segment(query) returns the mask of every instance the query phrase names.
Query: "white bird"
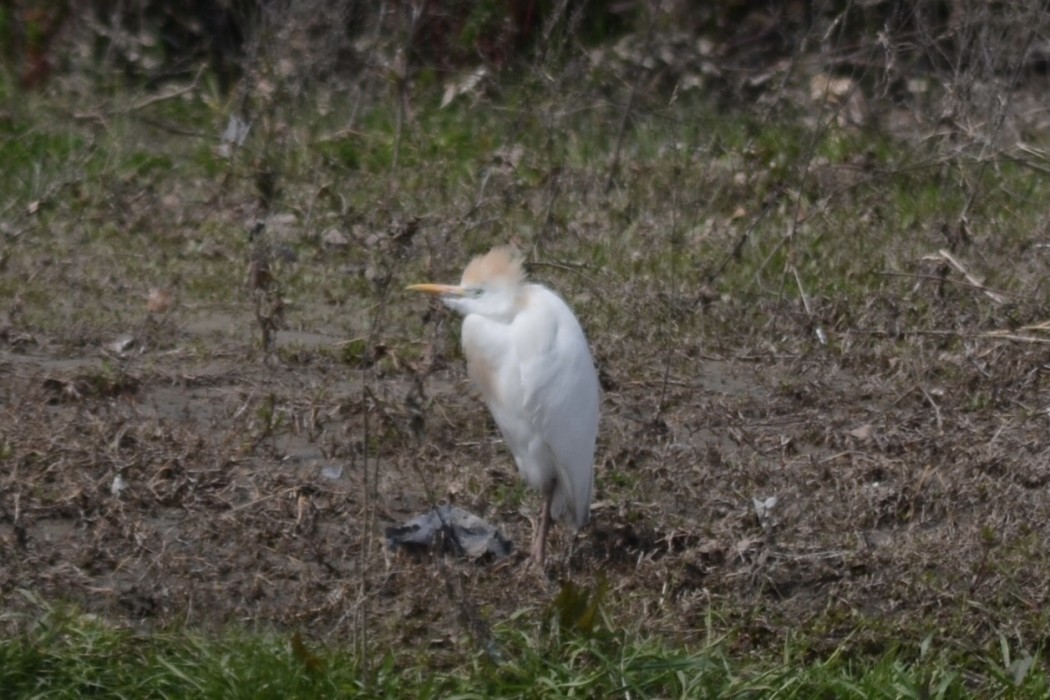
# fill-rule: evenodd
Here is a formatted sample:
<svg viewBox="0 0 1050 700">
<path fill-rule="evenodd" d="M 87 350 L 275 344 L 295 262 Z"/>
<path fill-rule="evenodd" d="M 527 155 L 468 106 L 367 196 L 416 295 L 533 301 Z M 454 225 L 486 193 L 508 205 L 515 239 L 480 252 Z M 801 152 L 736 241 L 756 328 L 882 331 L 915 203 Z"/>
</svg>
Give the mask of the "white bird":
<svg viewBox="0 0 1050 700">
<path fill-rule="evenodd" d="M 593 460 L 599 420 L 599 382 L 583 329 L 564 300 L 545 286 L 526 282 L 520 254 L 512 247 L 497 247 L 484 256 L 475 257 L 465 269 L 460 285 L 416 284 L 407 289 L 439 295 L 444 304 L 464 316 L 461 340 L 470 378 L 488 407 L 526 483 L 542 494 L 543 506 L 531 547 L 531 559 L 542 569 L 545 559 L 547 533 L 553 518 L 560 521 L 575 532 L 588 523 L 593 483 Z"/>
</svg>

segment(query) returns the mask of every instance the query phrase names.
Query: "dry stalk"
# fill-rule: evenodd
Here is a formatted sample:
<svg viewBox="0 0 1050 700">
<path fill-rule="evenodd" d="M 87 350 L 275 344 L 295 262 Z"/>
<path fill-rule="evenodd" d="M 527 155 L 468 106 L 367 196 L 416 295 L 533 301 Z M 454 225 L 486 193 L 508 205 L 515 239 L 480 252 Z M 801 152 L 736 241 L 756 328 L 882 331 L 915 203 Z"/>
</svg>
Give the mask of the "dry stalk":
<svg viewBox="0 0 1050 700">
<path fill-rule="evenodd" d="M 925 256 L 922 260 L 941 260 L 945 261 L 964 276 L 971 287 L 981 291 L 992 300 L 999 304 L 1005 303 L 1005 297 L 997 292 L 991 290 L 985 286 L 981 280 L 970 273 L 955 256 L 945 249 L 941 249 L 936 256 Z"/>
<path fill-rule="evenodd" d="M 169 90 L 163 93 L 142 98 L 130 105 L 118 109 L 114 108 L 105 110 L 97 109 L 86 112 L 78 111 L 73 113 L 72 118 L 79 121 L 92 121 L 108 128 L 108 119 L 118 116 L 127 116 L 143 110 L 151 106 L 178 98 L 192 93 L 198 89 L 200 79 L 206 66 L 202 65 L 198 70 L 190 83 L 182 87 Z M 195 131 L 193 135 L 197 135 Z"/>
<path fill-rule="evenodd" d="M 678 220 L 678 189 L 674 188 L 672 192 L 670 241 L 672 249 L 671 254 L 668 297 L 666 303 L 668 324 L 674 318 L 675 312 L 674 306 L 677 302 L 678 294 L 677 273 L 682 244 L 682 238 Z M 657 403 L 656 420 L 661 420 L 665 410 L 672 359 L 676 344 L 670 337 L 666 343 L 662 381 L 659 398 Z"/>
<path fill-rule="evenodd" d="M 363 408 L 362 447 L 362 463 L 364 503 L 360 537 L 360 549 L 356 635 L 355 650 L 361 659 L 366 680 L 371 677 L 370 603 L 372 596 L 369 584 L 370 565 L 376 552 L 376 537 L 379 502 L 379 474 L 382 461 L 380 443 L 377 438 L 373 447 L 372 423 L 370 419 L 374 407 L 380 405 L 374 389 L 382 383 L 376 372 L 376 359 L 373 355 L 361 368 L 361 401 Z M 394 236 L 390 245 L 380 250 L 378 264 L 381 269 L 373 281 L 377 300 L 370 320 L 366 353 L 374 353 L 379 344 L 378 339 L 383 332 L 393 279 L 398 278 L 397 269 L 405 252 L 402 246 L 403 241 Z"/>
<path fill-rule="evenodd" d="M 981 149 L 978 158 L 978 166 L 974 185 L 958 216 L 958 221 L 964 225 L 968 220 L 968 215 L 980 191 L 984 176 L 991 159 L 987 157 L 988 151 L 1003 127 L 1013 96 L 1013 91 L 1007 88 L 998 100 L 998 108 L 992 128 L 982 141 Z M 1022 47 L 1014 54 L 1016 61 L 1012 67 L 1007 86 L 1015 85 L 1022 69 L 1025 65 L 1032 44 L 1040 30 L 1040 22 L 1034 21 L 1028 24 L 1028 30 Z M 1050 6 L 1050 2 L 1044 2 L 1038 13 L 1045 16 Z M 956 75 L 960 75 L 961 69 L 957 63 Z M 959 51 L 958 59 L 961 63 L 963 53 Z"/>
<path fill-rule="evenodd" d="M 260 331 L 261 344 L 267 363 L 274 358 L 276 333 L 283 321 L 284 303 L 273 266 L 273 253 L 265 234 L 265 223 L 259 222 L 249 231 L 249 245 L 247 271 L 247 286 L 252 296 L 256 321 Z"/>
<path fill-rule="evenodd" d="M 608 193 L 612 188 L 616 177 L 619 173 L 621 153 L 627 125 L 643 80 L 646 75 L 644 71 L 638 70 L 627 97 L 620 115 L 612 158 L 604 187 L 604 192 Z M 654 28 L 657 14 L 649 8 L 649 16 L 646 28 L 646 37 L 644 43 L 644 52 L 647 56 L 653 48 Z"/>
<path fill-rule="evenodd" d="M 402 46 L 398 50 L 389 69 L 391 79 L 393 80 L 396 94 L 395 105 L 395 129 L 394 148 L 390 168 L 392 177 L 397 173 L 399 164 L 405 124 L 411 118 L 409 86 L 411 45 L 424 10 L 423 3 L 413 2 L 407 4 L 405 11 L 408 15 L 408 21 L 404 33 Z"/>
</svg>

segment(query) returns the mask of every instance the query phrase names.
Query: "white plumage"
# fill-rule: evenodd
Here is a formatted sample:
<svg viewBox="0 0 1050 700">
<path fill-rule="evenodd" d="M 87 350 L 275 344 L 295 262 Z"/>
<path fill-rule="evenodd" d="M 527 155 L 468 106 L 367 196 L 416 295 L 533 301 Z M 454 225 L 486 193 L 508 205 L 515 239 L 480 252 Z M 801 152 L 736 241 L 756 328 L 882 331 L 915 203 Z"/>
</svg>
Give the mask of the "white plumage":
<svg viewBox="0 0 1050 700">
<path fill-rule="evenodd" d="M 541 567 L 544 561 L 546 536 L 552 517 L 576 531 L 588 522 L 593 483 L 593 459 L 599 419 L 599 383 L 585 336 L 570 308 L 557 294 L 541 285 L 525 282 L 520 255 L 513 248 L 501 247 L 470 261 L 458 286 L 424 284 L 408 288 L 439 295 L 445 304 L 463 315 L 462 343 L 468 366 L 468 374 L 490 410 L 525 481 L 543 494 L 543 509 L 532 547 L 532 557 Z"/>
</svg>

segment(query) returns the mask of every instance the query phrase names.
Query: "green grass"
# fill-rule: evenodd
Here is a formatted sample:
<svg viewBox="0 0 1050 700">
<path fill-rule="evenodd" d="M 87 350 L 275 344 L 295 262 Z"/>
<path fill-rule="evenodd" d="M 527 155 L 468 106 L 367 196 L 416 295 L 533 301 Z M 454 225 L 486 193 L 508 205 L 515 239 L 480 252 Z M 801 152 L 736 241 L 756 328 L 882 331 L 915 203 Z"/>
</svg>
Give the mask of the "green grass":
<svg viewBox="0 0 1050 700">
<path fill-rule="evenodd" d="M 160 134 L 120 115 L 101 133 L 87 125 L 42 127 L 50 119 L 43 107 L 26 107 L 15 121 L 0 126 L 0 153 L 5 161 L 3 202 L 22 212 L 34 204 L 41 212 L 23 218 L 38 231 L 66 230 L 83 220 L 90 252 L 132 273 L 164 255 L 185 263 L 177 273 L 193 296 L 207 302 L 223 297 L 232 261 L 244 259 L 246 221 L 233 218 L 221 202 L 252 197 L 257 168 L 270 167 L 278 173 L 278 211 L 289 209 L 317 228 L 289 245 L 307 262 L 331 258 L 367 265 L 363 250 L 326 251 L 315 241 L 327 227 L 381 229 L 392 219 L 456 217 L 469 210 L 498 148 L 525 144 L 522 160 L 503 185 L 513 196 L 483 198 L 479 222 L 462 221 L 464 247 L 477 251 L 508 235 L 533 236 L 552 225 L 548 237 L 578 230 L 582 211 L 592 231 L 573 252 L 613 283 L 664 283 L 674 273 L 679 290 L 714 282 L 717 291 L 745 300 L 779 295 L 798 299 L 800 281 L 807 294 L 860 301 L 885 284 L 883 274 L 937 249 L 939 221 L 953 226 L 968 199 L 964 185 L 975 180 L 976 164 L 939 162 L 936 153 L 903 155 L 885 135 L 829 129 L 812 132 L 788 120 L 763 123 L 749 117 L 726 118 L 698 101 L 641 113 L 630 123 L 613 191 L 601 194 L 595 187 L 609 173 L 609 110 L 596 109 L 561 118 L 556 105 L 541 96 L 530 113 L 455 104 L 445 109 L 420 109 L 398 136 L 393 112 L 382 104 L 366 112 L 356 134 L 331 138 L 340 123 L 332 116 L 300 115 L 281 139 L 260 134 L 230 161 L 215 157 L 213 145 L 199 139 Z M 975 230 L 991 229 L 993 242 L 1036 226 L 1048 183 L 1007 163 L 982 172 L 983 193 L 968 214 Z M 197 220 L 178 228 L 163 209 L 142 202 L 143 215 L 123 222 L 109 213 L 137 206 L 143 189 L 167 193 L 175 182 L 184 183 Z M 311 265 L 287 278 L 286 287 L 302 298 L 327 288 L 342 298 L 358 292 L 355 279 Z M 820 185 L 808 154 L 836 168 L 869 152 L 870 168 L 851 189 Z M 206 125 L 215 121 L 214 106 L 188 101 L 173 103 L 165 118 Z M 737 258 L 717 273 L 733 240 L 749 232 Z M 44 239 L 58 256 L 69 255 L 65 241 Z M 1010 270 L 987 272 L 1011 284 Z M 553 176 L 560 188 L 545 207 Z M 351 106 L 336 103 L 331 114 L 346 114 Z M 77 181 L 74 197 L 63 190 L 68 181 Z M 395 146 L 400 151 L 397 171 L 392 171 Z M 23 296 L 37 299 L 30 283 Z M 1031 206 L 1018 206 L 1016 192 Z"/>
<path fill-rule="evenodd" d="M 69 607 L 53 607 L 32 618 L 18 620 L 18 631 L 0 641 L 0 682 L 4 698 L 156 697 L 289 698 L 335 697 L 350 698 L 490 698 L 494 697 L 771 698 L 1045 698 L 1050 686 L 1046 675 L 1028 652 L 1012 649 L 1006 640 L 984 654 L 972 654 L 964 669 L 936 647 L 932 634 L 915 649 L 895 646 L 875 657 L 852 657 L 844 648 L 816 658 L 801 646 L 785 648 L 780 660 L 758 660 L 733 654 L 725 642 L 672 648 L 639 630 L 613 633 L 593 617 L 595 605 L 574 606 L 581 592 L 571 590 L 557 598 L 568 615 L 551 612 L 540 626 L 530 622 L 527 610 L 497 628 L 480 652 L 468 638 L 458 640 L 440 668 L 432 668 L 427 658 L 413 658 L 400 649 L 374 650 L 362 657 L 343 647 L 327 646 L 299 635 L 227 630 L 205 633 L 184 629 L 135 633 Z"/>
</svg>

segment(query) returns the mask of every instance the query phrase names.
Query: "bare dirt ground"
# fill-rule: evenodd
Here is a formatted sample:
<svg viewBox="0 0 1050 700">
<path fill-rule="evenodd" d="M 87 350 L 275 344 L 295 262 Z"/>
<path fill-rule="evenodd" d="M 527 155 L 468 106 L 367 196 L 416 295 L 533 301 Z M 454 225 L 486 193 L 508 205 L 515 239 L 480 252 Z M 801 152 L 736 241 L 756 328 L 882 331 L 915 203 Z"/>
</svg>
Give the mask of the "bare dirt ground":
<svg viewBox="0 0 1050 700">
<path fill-rule="evenodd" d="M 607 612 L 614 623 L 685 641 L 726 633 L 735 650 L 775 649 L 789 635 L 805 633 L 832 649 L 847 640 L 874 648 L 962 622 L 978 644 L 1008 629 L 1020 639 L 1041 627 L 1048 599 L 1046 523 L 1050 516 L 1045 345 L 979 334 L 998 330 L 991 321 L 973 323 L 965 313 L 986 303 L 979 289 L 941 282 L 940 302 L 933 282 L 904 293 L 942 304 L 945 335 L 913 333 L 893 326 L 900 309 L 820 310 L 824 346 L 802 305 L 787 303 L 772 327 L 753 329 L 738 321 L 746 311 L 729 299 L 696 309 L 707 331 L 671 346 L 621 343 L 628 330 L 588 324 L 587 301 L 577 304 L 603 373 L 604 395 L 593 519 L 567 562 L 568 539 L 556 530 L 547 589 L 519 561 L 446 562 L 389 552 L 381 532 L 440 501 L 450 501 L 490 519 L 517 543 L 527 543 L 539 499 L 524 490 L 484 408 L 470 393 L 454 343 L 459 321 L 394 288 L 387 303 L 406 307 L 430 329 L 421 337 L 377 337 L 383 363 L 346 363 L 350 339 L 336 328 L 279 332 L 277 359 L 263 358 L 246 295 L 223 308 L 181 307 L 123 333 L 112 325 L 84 326 L 50 337 L 7 320 L 0 350 L 0 603 L 11 611 L 37 600 L 71 600 L 85 609 L 134 626 L 237 624 L 309 631 L 312 636 L 343 640 L 361 633 L 361 623 L 397 647 L 438 651 L 467 644 L 466 608 L 495 623 L 522 609 L 543 610 L 566 578 L 591 587 L 608 580 Z M 398 357 L 410 345 L 422 352 Z"/>
<path fill-rule="evenodd" d="M 549 73 L 537 63 L 521 85 L 482 73 L 442 90 L 396 77 L 397 52 L 377 55 L 352 89 L 315 92 L 308 65 L 276 59 L 251 64 L 236 98 L 217 93 L 203 72 L 144 95 L 109 93 L 75 74 L 0 110 L 0 180 L 12 191 L 0 200 L 0 628 L 13 627 L 42 606 L 65 602 L 133 628 L 245 626 L 294 632 L 338 643 L 366 639 L 408 654 L 472 654 L 487 625 L 536 623 L 568 580 L 603 597 L 607 625 L 688 645 L 721 639 L 732 652 L 781 655 L 791 641 L 818 655 L 835 650 L 873 654 L 932 638 L 951 652 L 993 648 L 1048 649 L 1050 493 L 1046 179 L 1048 168 L 1045 66 L 999 65 L 1025 45 L 1007 35 L 977 52 L 982 74 L 947 70 L 933 44 L 916 74 L 831 67 L 896 64 L 879 37 L 865 59 L 848 38 L 830 61 L 800 54 L 753 69 L 694 38 L 652 42 L 639 33 Z M 604 389 L 591 523 L 574 544 L 556 527 L 546 578 L 525 569 L 521 557 L 478 562 L 389 551 L 383 532 L 439 503 L 450 502 L 492 521 L 521 548 L 540 503 L 522 484 L 484 406 L 471 393 L 457 346 L 459 319 L 402 288 L 411 282 L 454 282 L 471 255 L 508 240 L 522 245 L 533 277 L 556 288 L 575 309 L 592 345 Z M 277 290 L 246 273 L 260 255 L 272 264 Z M 974 37 L 990 35 L 991 10 L 969 18 Z M 266 248 L 244 234 L 264 219 Z M 276 330 L 274 352 L 264 352 L 261 328 Z M 811 41 L 823 46 L 840 19 Z M 955 27 L 950 46 L 972 43 Z"/>
</svg>

